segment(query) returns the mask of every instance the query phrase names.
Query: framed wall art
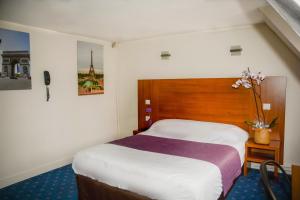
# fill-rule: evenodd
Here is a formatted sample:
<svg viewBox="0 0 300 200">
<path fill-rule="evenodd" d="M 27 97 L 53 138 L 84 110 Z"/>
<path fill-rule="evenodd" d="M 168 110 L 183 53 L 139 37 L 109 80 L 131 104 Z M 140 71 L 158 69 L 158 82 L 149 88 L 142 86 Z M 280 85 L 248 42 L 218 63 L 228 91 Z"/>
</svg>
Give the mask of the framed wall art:
<svg viewBox="0 0 300 200">
<path fill-rule="evenodd" d="M 77 41 L 77 60 L 78 82 L 78 95 L 83 95 L 104 94 L 104 77 L 103 56 L 103 50 L 104 50 L 103 46 L 98 44 L 80 41 Z"/>
<path fill-rule="evenodd" d="M 29 33 L 22 32 L 4 29 L 0 28 L 0 90 L 18 90 L 31 89 L 31 75 L 30 54 L 30 40 Z"/>
</svg>

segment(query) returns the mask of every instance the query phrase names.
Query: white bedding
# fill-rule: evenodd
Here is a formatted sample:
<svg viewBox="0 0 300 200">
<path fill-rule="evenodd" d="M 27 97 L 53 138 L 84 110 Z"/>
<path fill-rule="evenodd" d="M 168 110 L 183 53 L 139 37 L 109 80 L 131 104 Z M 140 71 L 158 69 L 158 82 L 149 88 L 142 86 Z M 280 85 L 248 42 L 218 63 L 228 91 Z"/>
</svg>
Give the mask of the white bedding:
<svg viewBox="0 0 300 200">
<path fill-rule="evenodd" d="M 112 144 L 102 144 L 91 148 L 87 149 L 76 154 L 73 161 L 73 168 L 76 174 L 83 175 L 107 184 L 137 193 L 153 199 L 168 200 L 214 200 L 218 198 L 222 192 L 222 187 L 221 174 L 219 168 L 213 164 L 205 161 L 138 150 Z M 244 159 L 244 145 L 248 137 L 247 132 L 235 126 L 217 123 L 203 122 L 199 122 L 188 120 L 161 120 L 152 125 L 150 129 L 140 134 L 202 142 L 230 145 L 238 150 L 241 160 L 241 167 Z"/>
</svg>

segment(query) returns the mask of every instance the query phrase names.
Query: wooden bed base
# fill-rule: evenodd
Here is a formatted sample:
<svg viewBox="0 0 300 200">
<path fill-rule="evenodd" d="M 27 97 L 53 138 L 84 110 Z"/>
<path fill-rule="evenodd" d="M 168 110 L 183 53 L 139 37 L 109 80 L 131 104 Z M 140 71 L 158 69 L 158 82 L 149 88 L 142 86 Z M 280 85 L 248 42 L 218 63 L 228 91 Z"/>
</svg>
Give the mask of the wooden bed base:
<svg viewBox="0 0 300 200">
<path fill-rule="evenodd" d="M 143 196 L 140 195 L 130 191 L 111 186 L 85 176 L 80 175 L 76 175 L 77 186 L 78 190 L 78 196 L 79 200 L 151 200 L 150 198 Z M 225 200 L 226 197 L 224 197 L 223 193 L 222 193 L 218 200 Z"/>
<path fill-rule="evenodd" d="M 80 175 L 76 175 L 77 184 L 78 190 L 78 194 L 79 200 L 152 200 L 148 198 L 129 191 L 117 188 L 98 181 L 85 176 Z"/>
</svg>

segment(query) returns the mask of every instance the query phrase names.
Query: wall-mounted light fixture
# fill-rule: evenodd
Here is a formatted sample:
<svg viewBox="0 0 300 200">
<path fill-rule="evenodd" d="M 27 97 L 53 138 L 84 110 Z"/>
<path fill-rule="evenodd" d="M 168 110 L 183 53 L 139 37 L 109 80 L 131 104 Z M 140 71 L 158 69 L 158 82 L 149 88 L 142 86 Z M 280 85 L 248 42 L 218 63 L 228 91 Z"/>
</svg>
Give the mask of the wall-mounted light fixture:
<svg viewBox="0 0 300 200">
<path fill-rule="evenodd" d="M 170 55 L 169 51 L 162 51 L 160 57 L 161 55 L 161 59 L 164 60 L 168 60 L 170 58 L 171 54 Z"/>
<path fill-rule="evenodd" d="M 118 43 L 115 41 L 113 41 L 111 47 L 112 45 L 112 49 L 113 48 L 117 47 Z"/>
<path fill-rule="evenodd" d="M 234 45 L 236 46 L 231 46 L 230 49 L 231 56 L 240 56 L 242 52 L 243 49 L 242 49 L 240 45 Z"/>
</svg>

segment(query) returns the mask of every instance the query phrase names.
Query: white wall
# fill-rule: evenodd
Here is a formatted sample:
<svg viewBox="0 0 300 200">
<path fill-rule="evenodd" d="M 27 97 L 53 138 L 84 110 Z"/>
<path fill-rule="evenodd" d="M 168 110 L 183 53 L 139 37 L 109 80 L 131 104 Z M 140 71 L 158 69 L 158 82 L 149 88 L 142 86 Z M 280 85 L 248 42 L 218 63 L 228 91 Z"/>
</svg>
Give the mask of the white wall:
<svg viewBox="0 0 300 200">
<path fill-rule="evenodd" d="M 111 43 L 93 39 L 24 26 L 14 24 L 0 21 L 0 27 L 15 30 L 22 31 L 30 33 L 32 90 L 0 91 L 0 187 L 49 170 L 70 162 L 74 153 L 82 149 L 95 144 L 105 142 L 117 138 L 116 93 L 115 83 L 116 79 L 116 50 L 111 48 Z M 105 95 L 77 96 L 77 40 L 92 42 L 98 43 L 104 45 Z M 45 88 L 43 80 L 43 70 L 49 70 L 51 74 L 51 81 L 50 91 L 51 97 L 50 102 L 45 102 Z"/>
<path fill-rule="evenodd" d="M 132 130 L 137 128 L 137 80 L 147 78 L 168 78 L 211 77 L 237 77 L 245 69 L 249 67 L 254 71 L 261 71 L 267 75 L 277 75 L 286 76 L 288 80 L 287 89 L 286 116 L 285 149 L 285 165 L 289 166 L 292 163 L 300 163 L 299 129 L 298 125 L 299 123 L 300 109 L 299 103 L 300 99 L 300 61 L 279 39 L 264 23 L 259 25 L 244 27 L 228 30 L 210 31 L 141 40 L 121 43 L 119 47 L 118 58 L 118 104 L 120 131 L 123 135 L 127 135 L 131 134 Z M 242 56 L 230 56 L 229 50 L 231 45 L 241 45 L 243 49 Z M 167 49 L 171 54 L 170 60 L 160 60 L 160 52 Z"/>
</svg>

